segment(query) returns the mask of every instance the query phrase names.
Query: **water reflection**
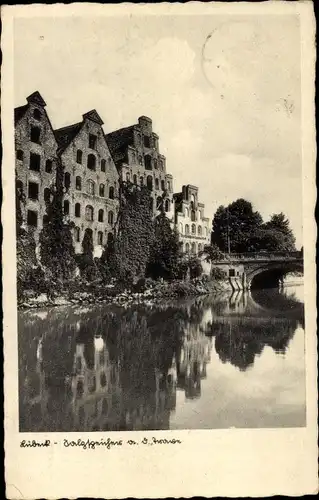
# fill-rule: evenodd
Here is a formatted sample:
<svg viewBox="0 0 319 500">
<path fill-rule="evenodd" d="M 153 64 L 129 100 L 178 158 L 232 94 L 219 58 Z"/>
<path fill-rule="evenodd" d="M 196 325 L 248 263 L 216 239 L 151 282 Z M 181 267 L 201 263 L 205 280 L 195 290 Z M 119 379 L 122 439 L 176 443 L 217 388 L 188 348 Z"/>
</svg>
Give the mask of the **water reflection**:
<svg viewBox="0 0 319 500">
<path fill-rule="evenodd" d="M 270 348 L 280 359 L 288 359 L 290 343 L 299 327 L 303 325 L 303 304 L 290 295 L 269 291 L 255 296 L 239 294 L 231 296 L 209 297 L 193 300 L 147 307 L 124 308 L 112 306 L 87 310 L 71 308 L 53 309 L 34 313 L 30 311 L 19 314 L 19 335 L 20 431 L 77 431 L 142 430 L 198 427 L 213 428 L 216 411 L 210 401 L 218 394 L 218 386 L 211 386 L 218 373 L 223 373 L 221 382 L 240 381 L 240 376 L 221 372 L 223 365 L 230 365 L 239 372 L 251 372 L 250 381 L 257 382 L 253 367 L 263 363 L 263 352 Z M 224 394 L 222 403 L 228 403 L 236 397 L 235 389 Z M 245 413 L 245 409 L 242 405 L 227 416 L 238 422 L 237 412 Z M 253 422 L 252 426 L 262 426 L 262 418 Z M 183 407 L 188 400 L 193 414 Z M 301 401 L 297 412 L 305 413 Z M 303 425 L 300 417 L 294 425 Z M 278 359 L 273 366 L 279 370 Z M 200 417 L 194 421 L 194 413 Z M 205 404 L 204 411 L 198 408 Z M 280 425 L 286 425 L 284 419 Z"/>
</svg>

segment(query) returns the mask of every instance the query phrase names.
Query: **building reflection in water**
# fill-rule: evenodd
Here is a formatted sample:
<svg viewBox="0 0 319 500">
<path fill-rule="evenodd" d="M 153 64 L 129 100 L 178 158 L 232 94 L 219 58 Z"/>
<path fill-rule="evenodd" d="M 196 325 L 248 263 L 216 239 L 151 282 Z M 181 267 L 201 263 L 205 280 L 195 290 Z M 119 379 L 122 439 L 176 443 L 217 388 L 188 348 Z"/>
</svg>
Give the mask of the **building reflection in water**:
<svg viewBox="0 0 319 500">
<path fill-rule="evenodd" d="M 207 376 L 207 368 L 211 363 L 212 348 L 222 363 L 230 363 L 242 371 L 249 369 L 261 354 L 265 346 L 270 346 L 276 353 L 284 355 L 296 328 L 302 321 L 293 315 L 289 318 L 268 314 L 266 309 L 258 306 L 250 296 L 217 299 L 205 298 L 172 306 L 149 308 L 141 308 L 137 311 L 118 310 L 111 312 L 88 312 L 84 315 L 73 313 L 65 317 L 52 313 L 52 317 L 41 319 L 27 313 L 21 316 L 19 332 L 20 416 L 20 431 L 91 431 L 124 430 L 164 430 L 170 428 L 170 417 L 176 408 L 176 390 L 184 392 L 186 400 L 195 400 L 201 397 L 202 382 Z"/>
</svg>

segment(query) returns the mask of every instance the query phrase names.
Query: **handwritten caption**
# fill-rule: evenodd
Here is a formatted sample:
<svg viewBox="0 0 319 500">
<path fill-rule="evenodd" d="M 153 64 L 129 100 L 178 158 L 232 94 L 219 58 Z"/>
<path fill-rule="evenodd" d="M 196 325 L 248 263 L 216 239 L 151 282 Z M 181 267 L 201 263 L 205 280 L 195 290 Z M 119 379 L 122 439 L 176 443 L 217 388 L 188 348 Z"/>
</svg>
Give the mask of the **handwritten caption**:
<svg viewBox="0 0 319 500">
<path fill-rule="evenodd" d="M 135 440 L 131 439 L 125 440 L 121 439 L 117 440 L 113 440 L 109 438 L 105 439 L 101 438 L 100 440 L 84 439 L 79 438 L 75 440 L 63 439 L 62 444 L 63 448 L 80 448 L 84 450 L 93 450 L 97 448 L 103 448 L 107 449 L 123 447 L 127 445 L 131 447 L 140 445 L 144 446 L 169 445 L 177 445 L 182 443 L 182 441 L 174 438 L 168 439 L 164 438 L 160 439 L 155 437 L 150 437 L 148 438 L 144 437 L 140 440 Z M 47 448 L 61 443 L 60 442 L 48 440 L 41 441 L 31 440 L 22 440 L 20 443 L 20 448 Z"/>
</svg>

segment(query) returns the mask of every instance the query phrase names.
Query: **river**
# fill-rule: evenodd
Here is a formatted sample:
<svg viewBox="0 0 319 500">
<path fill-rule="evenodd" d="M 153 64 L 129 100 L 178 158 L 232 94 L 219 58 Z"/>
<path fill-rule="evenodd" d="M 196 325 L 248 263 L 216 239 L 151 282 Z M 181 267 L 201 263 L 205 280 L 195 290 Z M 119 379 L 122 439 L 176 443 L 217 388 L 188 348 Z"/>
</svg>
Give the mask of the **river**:
<svg viewBox="0 0 319 500">
<path fill-rule="evenodd" d="M 118 306 L 64 307 L 19 312 L 18 321 L 19 343 L 19 413 L 20 431 L 83 431 L 249 428 L 300 427 L 305 425 L 306 417 L 305 386 L 305 355 L 303 286 L 292 285 L 280 290 L 259 290 L 232 295 L 208 296 L 174 302 L 125 307 Z"/>
</svg>

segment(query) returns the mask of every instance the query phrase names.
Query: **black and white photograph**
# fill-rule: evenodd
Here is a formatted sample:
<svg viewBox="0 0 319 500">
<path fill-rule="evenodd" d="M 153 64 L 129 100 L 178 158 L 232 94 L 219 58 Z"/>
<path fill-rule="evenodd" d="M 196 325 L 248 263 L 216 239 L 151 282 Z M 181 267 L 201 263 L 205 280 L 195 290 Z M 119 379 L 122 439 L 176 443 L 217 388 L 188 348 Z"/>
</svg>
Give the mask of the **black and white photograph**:
<svg viewBox="0 0 319 500">
<path fill-rule="evenodd" d="M 305 284 L 305 258 L 302 123 L 301 18 L 299 14 L 217 13 L 143 15 L 137 7 L 136 14 L 93 15 L 18 16 L 13 19 L 13 70 L 11 119 L 14 129 L 11 174 L 14 180 L 16 275 L 18 433 L 46 433 L 103 433 L 120 439 L 129 431 L 143 431 L 144 440 L 154 441 L 154 431 L 304 429 L 307 425 L 306 357 Z"/>
</svg>

